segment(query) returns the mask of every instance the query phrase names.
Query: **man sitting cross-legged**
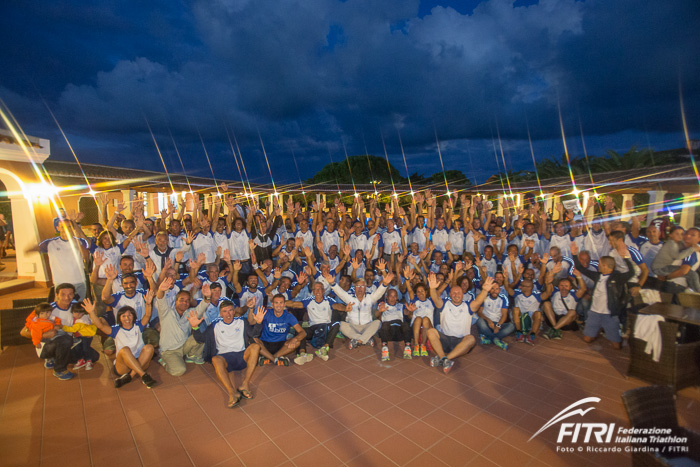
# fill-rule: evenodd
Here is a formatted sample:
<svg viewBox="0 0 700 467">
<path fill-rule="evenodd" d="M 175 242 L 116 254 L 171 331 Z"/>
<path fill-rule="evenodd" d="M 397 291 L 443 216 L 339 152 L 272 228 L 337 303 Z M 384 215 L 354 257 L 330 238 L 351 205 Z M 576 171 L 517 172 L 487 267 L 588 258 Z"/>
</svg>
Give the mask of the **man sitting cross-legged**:
<svg viewBox="0 0 700 467">
<path fill-rule="evenodd" d="M 256 313 L 248 312 L 248 321 L 250 325 L 262 324 L 262 332 L 259 338 L 255 336 L 254 341 L 260 345 L 260 355 L 258 365 L 270 364 L 289 366 L 289 360 L 285 355 L 294 352 L 306 336 L 306 332 L 301 326 L 296 318 L 285 309 L 285 299 L 283 295 L 277 293 L 272 300 L 272 309 L 267 309 L 263 306 L 259 307 Z M 287 335 L 292 328 L 296 331 L 296 335 L 288 340 Z"/>
<path fill-rule="evenodd" d="M 233 408 L 239 405 L 241 398 L 253 399 L 250 389 L 250 382 L 256 368 L 260 350 L 259 344 L 255 343 L 246 346 L 246 329 L 247 320 L 241 316 L 247 311 L 247 307 L 237 308 L 231 301 L 225 301 L 219 306 L 220 317 L 212 322 L 202 334 L 199 325 L 205 317 L 199 316 L 195 310 L 191 310 L 187 316 L 193 331 L 193 337 L 204 344 L 203 357 L 205 361 L 212 363 L 215 369 L 217 377 L 224 387 L 228 394 L 227 408 Z M 229 372 L 246 370 L 242 384 L 236 392 L 233 378 Z M 205 286 L 202 290 L 205 300 L 208 300 L 209 289 Z"/>
<path fill-rule="evenodd" d="M 564 278 L 559 281 L 558 287 L 553 287 L 553 275 L 548 275 L 546 279 L 546 284 L 547 290 L 551 295 L 551 300 L 543 303 L 543 310 L 549 322 L 552 327 L 545 332 L 544 337 L 548 339 L 561 339 L 562 334 L 562 330 L 574 322 L 577 316 L 577 306 L 580 299 L 585 295 L 587 288 L 580 271 L 574 270 L 573 274 L 576 278 L 578 283 L 578 290 L 574 291 L 571 278 Z"/>
<path fill-rule="evenodd" d="M 487 296 L 478 311 L 479 319 L 477 322 L 477 326 L 480 336 L 480 343 L 484 345 L 492 343 L 504 350 L 507 350 L 508 346 L 502 339 L 512 333 L 515 329 L 513 323 L 507 322 L 508 318 L 508 297 L 501 293 L 501 287 L 495 280 Z"/>
<path fill-rule="evenodd" d="M 367 287 L 365 281 L 362 279 L 355 282 L 355 296 L 351 295 L 335 283 L 335 278 L 329 274 L 323 275 L 327 282 L 332 284 L 332 289 L 338 298 L 352 307 L 347 313 L 346 320 L 340 324 L 340 331 L 349 339 L 347 348 L 352 349 L 358 346 L 367 344 L 374 345 L 373 338 L 381 326 L 381 322 L 373 317 L 372 308 L 384 294 L 388 285 L 390 284 L 394 277 L 394 273 L 389 273 L 383 276 L 382 284 L 370 295 L 365 294 Z"/>
<path fill-rule="evenodd" d="M 505 287 L 509 294 L 514 297 L 513 320 L 516 330 L 515 342 L 524 342 L 534 346 L 535 336 L 539 329 L 542 322 L 542 314 L 540 310 L 541 302 L 549 297 L 550 293 L 546 290 L 541 293 L 534 289 L 534 283 L 529 280 L 523 280 L 520 284 L 519 288 L 514 290 L 506 282 Z M 529 330 L 523 328 L 523 323 L 520 321 L 524 314 L 528 314 L 531 324 L 528 337 L 523 334 Z M 553 275 L 552 271 L 545 274 L 548 276 Z"/>
<path fill-rule="evenodd" d="M 309 326 L 305 338 L 299 346 L 299 354 L 293 361 L 300 366 L 313 360 L 313 353 L 306 353 L 306 343 L 309 338 L 313 346 L 320 346 L 315 354 L 324 361 L 328 360 L 328 351 L 332 348 L 340 326 L 340 321 L 333 319 L 333 310 L 344 312 L 351 309 L 351 305 L 344 305 L 336 302 L 333 298 L 324 296 L 325 290 L 324 283 L 317 281 L 313 283 L 313 296 L 299 301 L 288 300 L 285 305 L 294 312 L 298 320 L 302 320 L 305 307 L 308 315 Z"/>
<path fill-rule="evenodd" d="M 493 278 L 489 277 L 485 280 L 480 294 L 473 300 L 469 294 L 465 296 L 462 287 L 451 287 L 450 292 L 450 300 L 444 303 L 438 292 L 438 281 L 435 274 L 431 272 L 428 282 L 430 289 L 431 298 L 436 307 L 440 309 L 440 321 L 441 331 L 431 328 L 427 330 L 428 338 L 433 349 L 437 355 L 431 359 L 431 367 L 437 367 L 442 366 L 445 373 L 449 372 L 454 364 L 454 359 L 467 353 L 476 345 L 476 340 L 471 334 L 472 316 L 480 307 L 494 284 Z"/>
<path fill-rule="evenodd" d="M 404 308 L 414 312 L 416 307 L 415 303 L 404 305 L 398 302 L 398 292 L 394 288 L 387 291 L 386 302 L 382 302 L 377 309 L 377 316 L 381 319 L 382 323 L 379 333 L 382 343 L 382 361 L 390 361 L 388 342 L 393 341 L 404 341 L 403 359 L 412 359 L 411 350 L 411 338 L 412 334 L 410 326 L 404 319 Z"/>
</svg>

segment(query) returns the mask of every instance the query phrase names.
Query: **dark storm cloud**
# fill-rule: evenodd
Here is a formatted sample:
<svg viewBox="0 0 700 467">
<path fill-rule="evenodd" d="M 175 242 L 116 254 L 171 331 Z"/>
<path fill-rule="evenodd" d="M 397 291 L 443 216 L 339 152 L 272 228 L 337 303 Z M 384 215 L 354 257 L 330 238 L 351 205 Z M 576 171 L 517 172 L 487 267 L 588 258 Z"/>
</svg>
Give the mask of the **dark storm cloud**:
<svg viewBox="0 0 700 467">
<path fill-rule="evenodd" d="M 14 2 L 0 21 L 0 40 L 14 47 L 0 62 L 0 95 L 31 134 L 51 136 L 55 158 L 66 152 L 37 94 L 44 95 L 71 138 L 80 138 L 78 153 L 93 162 L 114 163 L 113 157 L 158 168 L 159 162 L 144 120 L 149 121 L 164 152 L 175 158 L 168 130 L 172 131 L 188 170 L 206 175 L 200 132 L 207 150 L 226 178 L 237 177 L 225 129 L 234 129 L 247 163 L 261 180 L 267 175 L 258 132 L 274 165 L 273 176 L 291 181 L 296 177 L 290 153 L 296 154 L 304 179 L 330 159 L 339 160 L 347 153 L 383 153 L 382 135 L 392 163 L 403 170 L 396 128 L 401 132 L 410 172 L 432 173 L 440 169 L 435 157 L 435 132 L 441 140 L 445 163 L 483 179 L 496 170 L 492 139 L 499 133 L 505 140 L 505 159 L 510 169 L 531 167 L 527 130 L 529 125 L 537 157 L 561 153 L 558 111 L 560 105 L 567 136 L 578 135 L 580 125 L 590 138 L 589 151 L 630 148 L 634 143 L 681 146 L 678 87 L 681 81 L 691 129 L 697 129 L 699 104 L 700 8 L 695 0 L 667 2 L 543 0 L 538 2 L 497 0 L 462 2 L 458 11 L 440 2 L 351 0 L 345 1 L 202 0 L 190 2 L 120 3 L 118 8 L 100 4 L 88 8 L 72 2 L 45 5 Z M 35 34 L 20 26 L 31 20 Z"/>
</svg>

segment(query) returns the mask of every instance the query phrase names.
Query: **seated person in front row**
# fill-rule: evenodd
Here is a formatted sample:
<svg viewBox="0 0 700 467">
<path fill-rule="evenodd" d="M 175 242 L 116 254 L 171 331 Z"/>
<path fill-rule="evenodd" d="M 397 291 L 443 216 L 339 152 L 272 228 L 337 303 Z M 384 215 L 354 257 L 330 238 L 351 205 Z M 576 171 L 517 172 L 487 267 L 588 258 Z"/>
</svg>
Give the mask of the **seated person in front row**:
<svg viewBox="0 0 700 467">
<path fill-rule="evenodd" d="M 32 342 L 38 350 L 39 357 L 46 360 L 44 364 L 46 368 L 53 369 L 53 375 L 62 380 L 68 380 L 74 378 L 74 373 L 67 370 L 67 366 L 70 360 L 70 352 L 73 341 L 69 335 L 62 331 L 61 326 L 61 319 L 52 315 L 53 309 L 52 305 L 45 303 L 41 303 L 36 306 L 30 315 L 26 318 L 25 325 L 31 335 Z"/>
<path fill-rule="evenodd" d="M 306 336 L 306 332 L 301 326 L 296 318 L 285 309 L 285 296 L 278 294 L 272 298 L 272 310 L 261 306 L 256 313 L 248 312 L 248 321 L 250 325 L 262 324 L 262 332 L 259 338 L 255 336 L 254 341 L 260 346 L 260 355 L 258 365 L 272 364 L 282 366 L 289 366 L 290 361 L 286 355 L 294 352 Z M 287 335 L 292 328 L 296 331 L 296 335 L 288 340 Z"/>
<path fill-rule="evenodd" d="M 248 311 L 247 307 L 236 307 L 231 301 L 224 301 L 219 307 L 221 317 L 215 320 L 202 332 L 199 325 L 205 318 L 195 310 L 191 310 L 187 315 L 189 323 L 193 330 L 193 336 L 203 347 L 203 358 L 214 366 L 217 377 L 226 389 L 228 395 L 227 408 L 233 408 L 239 405 L 241 398 L 253 399 L 250 389 L 250 381 L 256 369 L 261 347 L 256 342 L 246 346 L 246 327 L 250 327 L 247 320 L 243 316 L 247 310 L 249 315 L 254 314 L 254 310 Z M 242 383 L 238 390 L 234 390 L 235 384 L 230 372 L 245 370 L 245 375 Z M 208 300 L 210 292 L 207 287 L 203 287 L 202 291 L 204 299 Z M 264 312 L 264 309 L 260 309 L 257 313 Z"/>
<path fill-rule="evenodd" d="M 113 326 L 108 325 L 104 319 L 97 316 L 95 312 L 95 304 L 88 299 L 83 300 L 83 307 L 97 327 L 103 332 L 113 338 L 116 346 L 116 357 L 113 368 L 118 377 L 114 382 L 116 389 L 132 381 L 132 378 L 138 375 L 148 388 L 152 388 L 157 383 L 146 371 L 150 365 L 154 352 L 154 347 L 149 344 L 144 344 L 141 333 L 150 320 L 154 295 L 153 291 L 149 291 L 147 298 L 147 305 L 142 319 L 138 322 L 136 312 L 132 307 L 126 306 L 119 309 L 117 313 L 117 324 Z"/>
<path fill-rule="evenodd" d="M 577 257 L 580 248 L 574 243 L 570 245 L 576 269 L 582 274 L 594 281 L 591 306 L 584 328 L 584 342 L 591 343 L 596 339 L 601 329 L 605 330 L 605 337 L 612 342 L 615 349 L 621 349 L 622 337 L 621 339 L 619 315 L 624 311 L 625 303 L 625 285 L 634 275 L 634 266 L 627 246 L 623 241 L 616 244 L 619 254 L 628 266 L 628 271 L 624 273 L 619 272 L 615 270 L 615 259 L 609 256 L 600 257 L 597 273 L 583 268 Z"/>
<path fill-rule="evenodd" d="M 515 329 L 514 324 L 508 321 L 508 298 L 506 294 L 501 293 L 501 287 L 495 279 L 493 284 L 481 307 L 478 310 L 479 319 L 477 322 L 477 326 L 480 336 L 480 341 L 481 345 L 494 344 L 503 350 L 507 350 L 508 346 L 502 339 L 512 333 Z"/>
<path fill-rule="evenodd" d="M 404 319 L 404 308 L 410 312 L 415 312 L 416 308 L 415 303 L 405 305 L 398 302 L 398 291 L 394 289 L 389 289 L 386 295 L 386 301 L 379 304 L 377 311 L 377 315 L 380 319 L 382 323 L 379 334 L 382 344 L 382 361 L 389 361 L 390 357 L 389 353 L 388 342 L 395 341 L 404 341 L 403 359 L 411 359 L 411 328 Z"/>
<path fill-rule="evenodd" d="M 454 359 L 468 353 L 476 345 L 476 340 L 471 334 L 472 316 L 481 306 L 493 285 L 495 280 L 491 277 L 487 277 L 483 284 L 482 292 L 473 300 L 469 294 L 465 295 L 461 287 L 451 287 L 450 292 L 450 300 L 444 303 L 438 292 L 438 281 L 435 274 L 431 273 L 428 281 L 430 289 L 431 298 L 436 307 L 440 309 L 440 322 L 441 332 L 432 327 L 426 331 L 432 347 L 436 354 L 431 360 L 431 367 L 443 367 L 443 370 L 447 375 L 454 365 Z"/>
<path fill-rule="evenodd" d="M 62 330 L 68 333 L 72 333 L 74 341 L 73 346 L 79 345 L 81 349 L 81 354 L 86 358 L 80 358 L 73 366 L 73 370 L 84 368 L 88 371 L 93 369 L 93 362 L 90 356 L 92 353 L 91 346 L 93 338 L 97 331 L 97 326 L 93 324 L 84 307 L 80 304 L 76 304 L 72 306 L 73 326 L 62 326 Z"/>
<path fill-rule="evenodd" d="M 515 342 L 524 342 L 534 346 L 535 336 L 539 329 L 542 322 L 542 315 L 540 309 L 541 302 L 549 297 L 550 293 L 546 291 L 541 293 L 534 289 L 534 283 L 530 280 L 521 280 L 519 289 L 513 289 L 506 283 L 506 289 L 510 295 L 514 297 L 514 306 L 512 316 L 516 331 Z M 529 330 L 523 329 L 522 319 L 524 314 L 528 314 L 531 324 L 528 336 L 526 337 L 524 333 Z M 545 275 L 552 276 L 551 271 Z M 562 267 L 558 264 L 557 267 Z"/>
<path fill-rule="evenodd" d="M 573 273 L 577 280 L 578 286 L 577 290 L 573 291 L 573 281 L 569 278 L 560 279 L 558 287 L 553 287 L 553 276 L 548 275 L 546 284 L 547 290 L 551 295 L 551 300 L 543 303 L 543 309 L 551 327 L 545 332 L 544 337 L 548 339 L 561 339 L 563 329 L 567 329 L 568 326 L 573 324 L 577 316 L 577 308 L 579 300 L 586 294 L 587 288 L 582 276 L 581 272 L 575 269 Z M 578 326 L 573 325 L 576 331 Z"/>
</svg>

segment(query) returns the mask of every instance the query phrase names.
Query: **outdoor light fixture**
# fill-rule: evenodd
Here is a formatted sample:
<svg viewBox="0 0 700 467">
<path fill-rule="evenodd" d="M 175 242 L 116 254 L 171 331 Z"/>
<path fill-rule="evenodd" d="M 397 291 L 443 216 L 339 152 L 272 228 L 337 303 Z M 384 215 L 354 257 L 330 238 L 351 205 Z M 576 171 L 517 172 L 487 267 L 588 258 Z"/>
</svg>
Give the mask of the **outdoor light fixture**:
<svg viewBox="0 0 700 467">
<path fill-rule="evenodd" d="M 90 189 L 88 193 L 92 196 L 95 197 L 97 193 L 92 189 Z"/>
<path fill-rule="evenodd" d="M 573 195 L 577 197 L 578 197 L 581 192 L 581 191 L 576 188 L 574 188 L 571 193 Z"/>
<path fill-rule="evenodd" d="M 25 198 L 30 199 L 45 199 L 53 197 L 58 194 L 59 190 L 60 189 L 55 186 L 44 182 L 36 184 L 29 184 L 25 185 L 24 194 Z"/>
<path fill-rule="evenodd" d="M 357 193 L 355 193 L 354 196 L 357 197 L 360 195 Z"/>
<path fill-rule="evenodd" d="M 412 197 L 413 195 L 414 197 L 415 193 L 412 189 L 410 193 Z"/>
</svg>

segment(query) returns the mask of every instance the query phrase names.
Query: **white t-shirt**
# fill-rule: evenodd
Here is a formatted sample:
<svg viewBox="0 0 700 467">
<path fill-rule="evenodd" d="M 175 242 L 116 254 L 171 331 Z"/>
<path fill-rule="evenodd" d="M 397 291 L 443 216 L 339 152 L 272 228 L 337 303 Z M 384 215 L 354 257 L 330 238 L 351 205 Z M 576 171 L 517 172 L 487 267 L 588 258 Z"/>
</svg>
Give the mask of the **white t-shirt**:
<svg viewBox="0 0 700 467">
<path fill-rule="evenodd" d="M 499 322 L 502 317 L 502 308 L 508 309 L 508 299 L 507 295 L 503 294 L 499 294 L 495 299 L 489 294 L 486 298 L 483 303 L 483 315 L 490 320 L 495 322 Z"/>
<path fill-rule="evenodd" d="M 130 349 L 134 357 L 138 358 L 144 346 L 144 343 L 142 337 L 142 332 L 144 328 L 141 322 L 137 320 L 134 324 L 131 329 L 126 329 L 118 325 L 112 326 L 112 331 L 110 335 L 114 340 L 116 349 L 115 354 L 118 354 L 122 348 L 126 347 Z"/>
<path fill-rule="evenodd" d="M 598 281 L 592 294 L 592 301 L 590 311 L 602 314 L 610 314 L 610 310 L 608 309 L 607 292 L 606 284 L 610 276 L 608 275 L 601 275 Z"/>
<path fill-rule="evenodd" d="M 335 302 L 335 300 L 329 297 L 324 298 L 320 303 L 316 301 L 314 296 L 301 301 L 306 308 L 309 319 L 309 325 L 313 326 L 313 325 L 329 323 L 331 322 L 332 310 L 332 306 Z"/>
<path fill-rule="evenodd" d="M 229 236 L 229 247 L 231 259 L 233 261 L 235 260 L 246 261 L 250 259 L 250 248 L 248 243 L 250 239 L 248 232 L 244 229 L 239 232 L 232 230 Z"/>
<path fill-rule="evenodd" d="M 50 267 L 54 284 L 69 283 L 76 284 L 85 282 L 85 277 L 83 259 L 79 246 L 81 245 L 87 249 L 89 246 L 87 240 L 80 238 L 74 238 L 75 244 L 70 241 L 64 241 L 59 237 L 55 237 L 50 239 L 45 240 L 39 244 L 39 251 L 48 253 Z"/>
<path fill-rule="evenodd" d="M 575 310 L 577 306 L 579 300 L 576 295 L 574 290 L 570 290 L 566 297 L 562 297 L 561 293 L 558 287 L 555 287 L 551 298 L 551 302 L 553 310 L 557 315 L 563 315 L 567 314 L 571 310 Z"/>
<path fill-rule="evenodd" d="M 440 316 L 440 324 L 443 335 L 461 338 L 470 334 L 472 322 L 471 318 L 472 312 L 468 301 L 464 301 L 456 306 L 451 300 L 444 303 Z M 469 299 L 466 295 L 464 299 Z"/>
<path fill-rule="evenodd" d="M 411 323 L 417 318 L 421 318 L 428 317 L 432 325 L 433 322 L 434 312 L 435 307 L 432 299 L 428 298 L 426 300 L 422 301 L 415 297 L 412 303 L 416 304 L 416 309 L 413 313 L 413 317 Z"/>
<path fill-rule="evenodd" d="M 381 321 L 384 322 L 399 320 L 403 321 L 404 311 L 404 305 L 398 302 L 394 305 L 386 304 L 387 308 L 381 315 Z"/>
<path fill-rule="evenodd" d="M 514 296 L 514 306 L 519 308 L 522 313 L 527 313 L 532 314 L 537 311 L 538 311 L 541 303 L 540 293 L 534 290 L 532 292 L 530 296 L 525 296 L 520 289 L 516 289 Z"/>
<path fill-rule="evenodd" d="M 245 320 L 241 317 L 236 317 L 230 324 L 226 324 L 221 318 L 217 319 L 213 322 L 215 339 L 217 351 L 217 355 L 233 352 L 245 351 Z"/>
</svg>

